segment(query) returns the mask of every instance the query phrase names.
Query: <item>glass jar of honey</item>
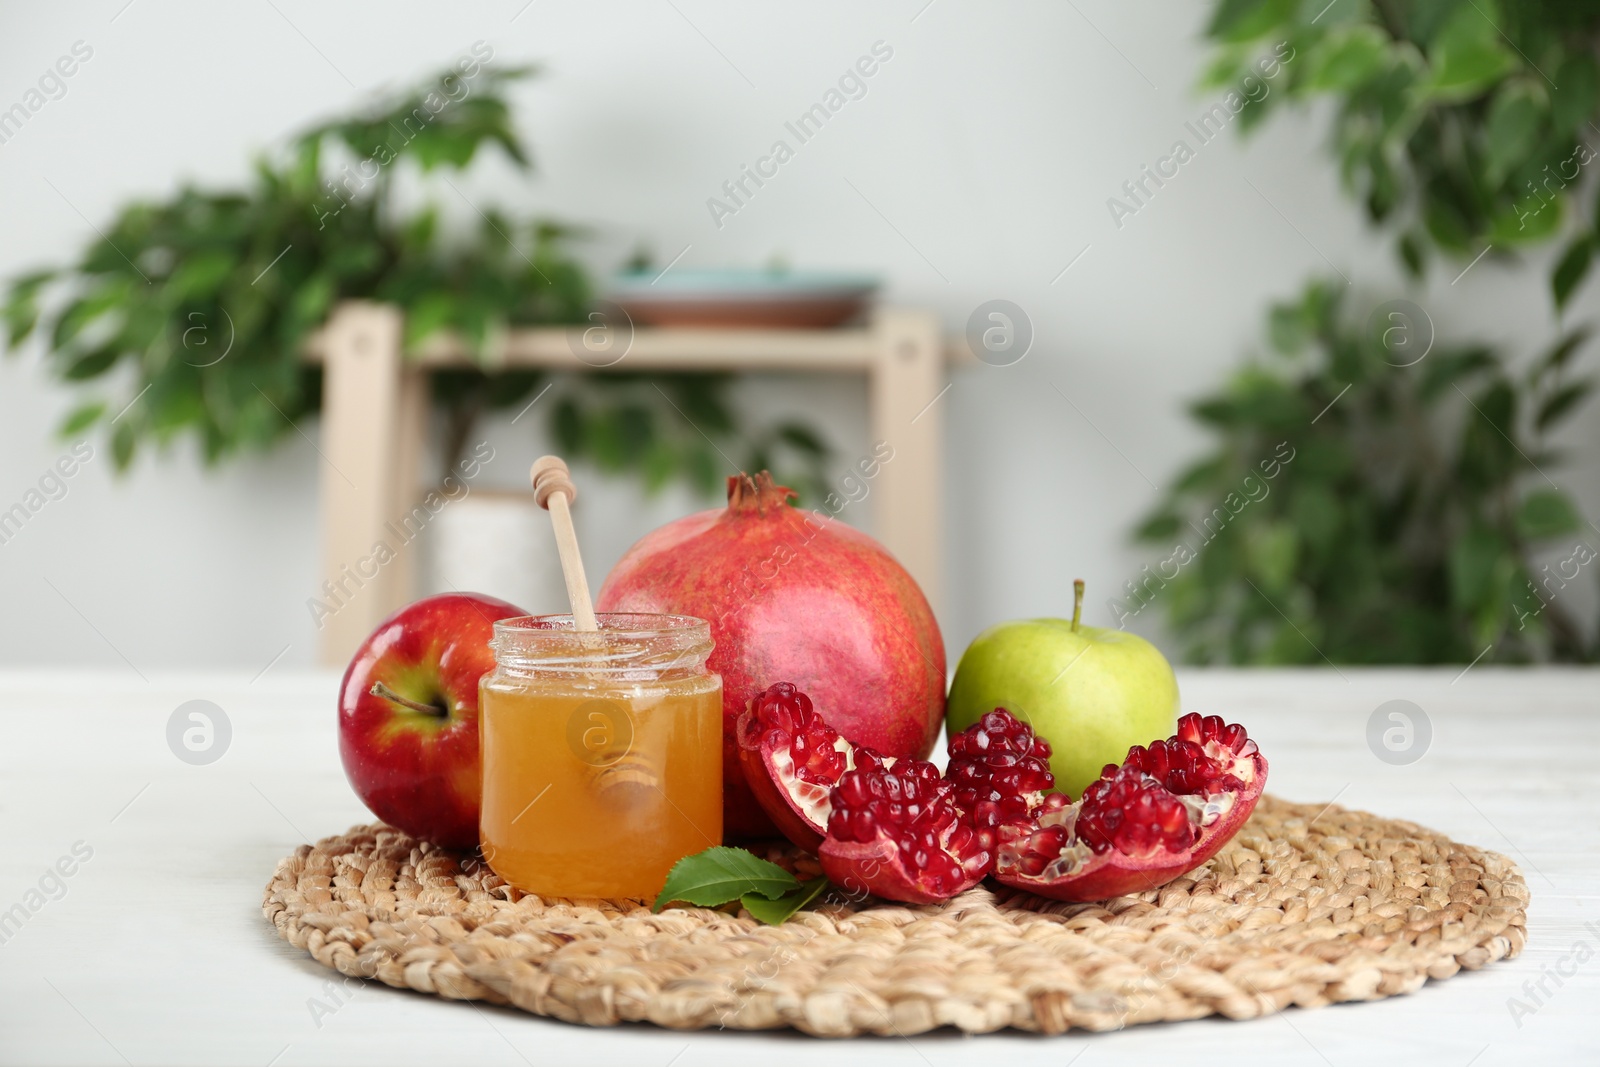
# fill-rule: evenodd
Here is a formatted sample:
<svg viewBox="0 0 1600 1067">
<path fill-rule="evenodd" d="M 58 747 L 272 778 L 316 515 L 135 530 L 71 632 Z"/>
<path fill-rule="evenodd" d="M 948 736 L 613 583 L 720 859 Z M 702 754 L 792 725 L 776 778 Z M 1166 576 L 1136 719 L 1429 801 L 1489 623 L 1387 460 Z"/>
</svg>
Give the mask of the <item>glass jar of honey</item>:
<svg viewBox="0 0 1600 1067">
<path fill-rule="evenodd" d="M 494 624 L 495 669 L 479 683 L 482 766 L 481 842 L 486 861 L 507 883 L 543 897 L 655 898 L 672 866 L 682 857 L 722 843 L 722 710 L 720 677 L 705 668 L 712 645 L 708 623 L 685 615 L 599 614 L 599 632 L 577 632 L 570 614 L 505 619 Z"/>
</svg>

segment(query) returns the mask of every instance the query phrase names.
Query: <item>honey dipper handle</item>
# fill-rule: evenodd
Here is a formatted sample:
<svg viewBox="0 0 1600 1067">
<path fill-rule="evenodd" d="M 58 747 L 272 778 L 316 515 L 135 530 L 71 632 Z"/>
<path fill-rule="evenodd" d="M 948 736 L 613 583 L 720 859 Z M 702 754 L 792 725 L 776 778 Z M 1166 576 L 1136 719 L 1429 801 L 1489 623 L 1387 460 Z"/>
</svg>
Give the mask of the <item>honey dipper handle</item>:
<svg viewBox="0 0 1600 1067">
<path fill-rule="evenodd" d="M 570 511 L 570 504 L 576 499 L 576 489 L 565 461 L 556 456 L 549 455 L 540 458 L 533 465 L 530 476 L 537 503 L 550 512 L 575 626 L 578 631 L 598 631 L 598 626 Z"/>
</svg>

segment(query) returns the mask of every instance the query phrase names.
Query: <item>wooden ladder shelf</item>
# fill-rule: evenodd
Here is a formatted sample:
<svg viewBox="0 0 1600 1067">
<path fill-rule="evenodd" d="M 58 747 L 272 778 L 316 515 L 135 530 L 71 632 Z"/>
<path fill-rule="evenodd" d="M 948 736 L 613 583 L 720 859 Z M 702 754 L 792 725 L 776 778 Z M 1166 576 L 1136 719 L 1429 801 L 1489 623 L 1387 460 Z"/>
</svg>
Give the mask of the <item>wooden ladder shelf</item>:
<svg viewBox="0 0 1600 1067">
<path fill-rule="evenodd" d="M 390 304 L 343 302 L 307 345 L 307 358 L 324 362 L 320 492 L 323 579 L 339 594 L 339 609 L 320 619 L 320 660 L 328 666 L 342 665 L 383 617 L 413 598 L 413 554 L 391 531 L 424 492 L 420 469 L 428 415 L 427 372 L 434 367 L 474 365 L 467 347 L 459 338 L 438 334 L 410 353 L 403 351 L 403 312 Z M 894 460 L 883 465 L 871 488 L 876 535 L 916 578 L 937 608 L 941 593 L 942 402 L 949 362 L 975 362 L 963 343 L 946 351 L 935 314 L 929 312 L 881 307 L 865 327 L 824 330 L 639 328 L 615 369 L 634 371 L 726 370 L 862 374 L 869 380 L 871 441 L 892 445 Z M 606 373 L 578 358 L 584 330 L 580 328 L 513 329 L 504 336 L 495 365 Z M 360 566 L 381 542 L 391 545 L 396 558 L 380 567 Z"/>
</svg>

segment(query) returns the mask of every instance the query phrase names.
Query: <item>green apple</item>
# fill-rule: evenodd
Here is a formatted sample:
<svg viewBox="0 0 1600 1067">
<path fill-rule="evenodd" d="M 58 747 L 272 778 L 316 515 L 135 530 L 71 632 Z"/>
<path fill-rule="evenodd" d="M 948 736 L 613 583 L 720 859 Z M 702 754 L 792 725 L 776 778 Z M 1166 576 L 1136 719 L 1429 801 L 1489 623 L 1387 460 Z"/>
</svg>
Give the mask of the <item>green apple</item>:
<svg viewBox="0 0 1600 1067">
<path fill-rule="evenodd" d="M 1122 763 L 1130 747 L 1173 735 L 1180 701 L 1172 665 L 1149 641 L 1125 631 L 1080 625 L 1084 583 L 1076 580 L 1072 620 L 1048 618 L 1004 622 L 981 633 L 964 652 L 954 676 L 947 703 L 947 730 L 953 735 L 999 706 L 1025 721 L 1052 746 L 1051 768 L 1058 787 L 1077 799 L 1107 764 Z"/>
</svg>

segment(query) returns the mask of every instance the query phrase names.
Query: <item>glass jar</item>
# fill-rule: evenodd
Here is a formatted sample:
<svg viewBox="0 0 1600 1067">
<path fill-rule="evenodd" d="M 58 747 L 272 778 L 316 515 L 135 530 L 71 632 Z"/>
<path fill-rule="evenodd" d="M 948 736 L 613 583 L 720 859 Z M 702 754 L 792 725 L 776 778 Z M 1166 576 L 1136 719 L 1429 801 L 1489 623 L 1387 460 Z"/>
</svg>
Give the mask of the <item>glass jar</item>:
<svg viewBox="0 0 1600 1067">
<path fill-rule="evenodd" d="M 577 632 L 570 615 L 527 616 L 494 623 L 495 669 L 480 682 L 480 730 L 483 772 L 480 835 L 486 861 L 507 883 L 544 897 L 655 898 L 672 866 L 682 857 L 722 843 L 722 689 L 720 677 L 705 668 L 713 646 L 707 622 L 685 615 L 599 614 L 599 632 Z"/>
</svg>

